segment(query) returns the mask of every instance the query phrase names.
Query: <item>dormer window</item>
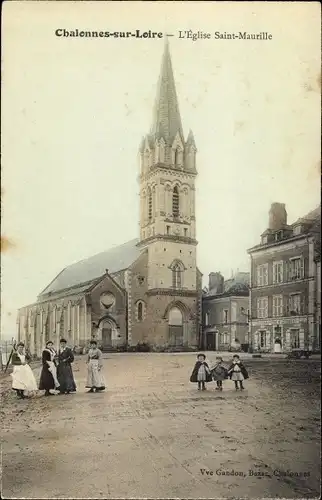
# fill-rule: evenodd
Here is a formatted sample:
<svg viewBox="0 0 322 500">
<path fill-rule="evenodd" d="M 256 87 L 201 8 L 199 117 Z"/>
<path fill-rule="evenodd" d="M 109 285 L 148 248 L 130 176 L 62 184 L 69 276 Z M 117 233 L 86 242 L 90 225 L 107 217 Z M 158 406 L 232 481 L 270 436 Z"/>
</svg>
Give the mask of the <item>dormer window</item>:
<svg viewBox="0 0 322 500">
<path fill-rule="evenodd" d="M 262 244 L 267 244 L 268 242 L 268 236 L 266 235 L 262 237 Z"/>
<path fill-rule="evenodd" d="M 293 232 L 294 235 L 298 235 L 302 233 L 303 228 L 302 225 L 298 225 L 294 227 Z"/>
<path fill-rule="evenodd" d="M 283 231 L 279 231 L 275 233 L 275 241 L 279 241 L 283 239 Z"/>
</svg>

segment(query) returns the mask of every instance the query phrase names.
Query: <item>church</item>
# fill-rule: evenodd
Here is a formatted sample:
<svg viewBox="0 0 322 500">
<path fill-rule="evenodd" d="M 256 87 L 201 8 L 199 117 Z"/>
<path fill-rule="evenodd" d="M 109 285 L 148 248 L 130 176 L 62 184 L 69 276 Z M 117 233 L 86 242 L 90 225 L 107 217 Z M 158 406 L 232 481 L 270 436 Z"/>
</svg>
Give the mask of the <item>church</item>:
<svg viewBox="0 0 322 500">
<path fill-rule="evenodd" d="M 19 309 L 17 323 L 18 339 L 25 342 L 32 354 L 39 356 L 47 340 L 51 340 L 57 345 L 61 337 L 65 337 L 70 346 L 86 347 L 90 339 L 95 338 L 103 350 L 130 349 L 143 343 L 148 345 L 151 350 L 198 348 L 200 343 L 202 276 L 196 265 L 196 220 L 195 215 L 196 145 L 191 130 L 185 140 L 182 126 L 168 42 L 165 43 L 151 129 L 139 145 L 140 221 L 140 233 L 138 238 L 73 264 L 63 269 L 39 295 L 36 303 Z"/>
</svg>

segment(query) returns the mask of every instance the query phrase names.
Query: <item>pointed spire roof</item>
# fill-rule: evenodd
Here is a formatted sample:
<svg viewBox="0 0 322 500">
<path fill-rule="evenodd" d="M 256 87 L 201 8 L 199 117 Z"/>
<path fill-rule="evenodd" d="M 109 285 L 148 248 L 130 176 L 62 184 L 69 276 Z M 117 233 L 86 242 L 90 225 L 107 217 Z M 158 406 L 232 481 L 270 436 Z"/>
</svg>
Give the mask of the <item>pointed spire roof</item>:
<svg viewBox="0 0 322 500">
<path fill-rule="evenodd" d="M 171 145 L 178 131 L 183 141 L 184 137 L 183 133 L 179 108 L 175 85 L 168 40 L 166 36 L 165 44 L 160 73 L 156 98 L 154 107 L 153 122 L 150 134 L 157 138 L 163 137 L 166 142 Z"/>
<path fill-rule="evenodd" d="M 193 146 L 195 149 L 196 147 L 194 136 L 192 130 L 190 129 L 187 139 L 186 143 L 189 145 Z"/>
</svg>

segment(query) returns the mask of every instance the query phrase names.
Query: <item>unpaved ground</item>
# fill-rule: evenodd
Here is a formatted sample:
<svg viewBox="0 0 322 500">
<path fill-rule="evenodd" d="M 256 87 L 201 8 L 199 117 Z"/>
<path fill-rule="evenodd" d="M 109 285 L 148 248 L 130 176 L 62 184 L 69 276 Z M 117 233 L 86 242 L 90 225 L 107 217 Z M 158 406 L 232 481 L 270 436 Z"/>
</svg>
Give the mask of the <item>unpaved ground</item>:
<svg viewBox="0 0 322 500">
<path fill-rule="evenodd" d="M 232 382 L 226 381 L 223 393 L 215 392 L 213 383 L 208 385 L 208 390 L 201 394 L 188 380 L 196 356 L 189 354 L 119 354 L 107 356 L 104 367 L 109 390 L 101 394 L 86 394 L 84 389 L 85 373 L 85 359 L 75 362 L 75 376 L 79 389 L 76 394 L 49 398 L 39 397 L 24 401 L 16 401 L 12 393 L 3 398 L 3 498 L 126 498 L 130 497 L 161 498 L 264 498 L 277 496 L 287 498 L 319 497 L 320 471 L 320 409 L 319 404 L 320 362 L 309 360 L 298 361 L 246 360 L 252 377 L 246 382 L 247 390 L 243 393 L 235 393 Z M 222 475 L 222 471 L 239 473 L 239 475 Z M 289 476 L 277 477 L 288 469 Z M 303 477 L 290 477 L 291 473 L 298 473 Z"/>
</svg>

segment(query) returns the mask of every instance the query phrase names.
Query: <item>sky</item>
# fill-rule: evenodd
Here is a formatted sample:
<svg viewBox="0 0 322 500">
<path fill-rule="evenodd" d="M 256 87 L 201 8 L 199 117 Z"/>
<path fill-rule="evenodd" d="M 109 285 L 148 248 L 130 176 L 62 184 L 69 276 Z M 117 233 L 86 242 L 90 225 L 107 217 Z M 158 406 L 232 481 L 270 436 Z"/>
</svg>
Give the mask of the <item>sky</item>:
<svg viewBox="0 0 322 500">
<path fill-rule="evenodd" d="M 17 309 L 35 301 L 41 290 L 67 265 L 137 237 L 139 232 L 138 148 L 142 137 L 149 131 L 164 43 L 163 39 L 68 38 L 55 36 L 55 29 L 102 31 L 153 31 L 171 34 L 170 49 L 183 127 L 185 135 L 192 129 L 198 150 L 196 192 L 197 261 L 206 286 L 209 272 L 219 271 L 228 279 L 235 270 L 246 271 L 250 268 L 247 249 L 259 242 L 260 235 L 267 227 L 270 203 L 285 202 L 290 223 L 316 207 L 320 200 L 320 8 L 318 3 L 304 2 L 283 3 L 263 2 L 218 3 L 214 2 L 25 2 L 5 2 L 2 19 L 2 313 L 2 337 L 11 337 L 15 334 Z M 213 35 L 216 31 L 229 33 L 243 31 L 272 33 L 272 40 L 216 40 Z M 179 38 L 179 30 L 211 33 L 211 39 Z"/>
</svg>

